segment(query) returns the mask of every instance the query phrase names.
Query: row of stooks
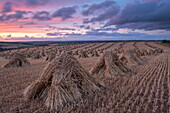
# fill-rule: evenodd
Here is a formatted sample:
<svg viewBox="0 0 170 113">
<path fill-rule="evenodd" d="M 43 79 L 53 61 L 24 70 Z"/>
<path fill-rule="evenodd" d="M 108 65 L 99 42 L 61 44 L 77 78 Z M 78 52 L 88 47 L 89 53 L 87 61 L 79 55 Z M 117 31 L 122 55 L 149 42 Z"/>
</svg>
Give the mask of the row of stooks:
<svg viewBox="0 0 170 113">
<path fill-rule="evenodd" d="M 13 58 L 11 57 L 16 55 L 14 54 L 20 53 L 18 54 L 23 54 L 26 58 L 39 59 L 43 57 L 46 57 L 47 55 L 47 58 L 51 56 L 54 56 L 59 55 L 63 52 L 65 52 L 65 50 L 58 49 L 46 51 L 44 49 L 40 51 L 33 50 L 33 51 L 26 52 L 28 51 L 21 52 L 17 52 L 2 54 L 0 54 L 0 56 L 6 58 L 4 59 L 8 59 Z M 99 57 L 101 53 L 102 53 L 106 50 L 104 49 L 97 49 L 99 50 L 93 49 L 89 49 L 85 50 L 79 50 L 71 51 L 73 50 L 67 51 L 67 52 L 72 55 L 78 55 L 79 58 L 97 57 Z M 163 50 L 159 48 L 158 49 L 152 50 L 146 51 L 148 50 L 141 50 L 137 49 L 131 50 L 129 51 L 135 51 L 136 54 L 139 54 L 139 56 L 155 55 L 158 53 L 164 52 L 163 51 Z M 118 48 L 119 49 L 115 49 L 113 50 L 117 52 L 118 53 L 125 53 L 122 49 Z"/>
<path fill-rule="evenodd" d="M 148 50 L 150 51 L 144 50 L 139 50 L 135 49 L 133 50 L 129 50 L 125 52 L 124 50 L 116 49 L 112 50 L 119 56 L 118 58 L 125 64 L 136 64 L 134 65 L 143 64 L 141 63 L 142 61 L 141 57 L 144 56 L 159 55 L 157 54 L 163 53 L 163 51 L 162 49 Z M 30 65 L 26 59 L 27 58 L 31 58 L 26 55 L 21 53 L 14 53 L 10 55 L 8 55 L 9 58 L 9 56 L 11 57 L 9 63 L 8 63 L 3 67 L 19 67 L 25 65 Z M 66 52 L 71 55 L 79 55 L 79 58 L 87 58 L 90 56 L 87 54 L 91 54 L 92 57 L 98 57 L 101 55 L 97 52 L 100 51 L 100 53 L 104 53 L 103 52 L 102 50 L 95 51 L 97 50 L 78 51 L 78 50 L 73 53 L 72 51 L 63 51 L 65 52 Z M 45 61 L 50 62 L 56 57 L 57 57 L 63 52 L 61 51 L 58 52 L 60 53 L 54 53 L 57 51 L 53 52 L 47 54 L 49 55 L 46 55 L 44 51 L 41 51 L 41 54 L 37 54 L 33 55 L 32 59 L 39 59 L 43 57 L 48 56 L 46 57 Z M 10 56 L 14 56 L 15 57 L 12 57 Z M 18 57 L 19 56 L 21 57 Z M 27 63 L 24 63 L 25 62 Z"/>
<path fill-rule="evenodd" d="M 48 54 L 52 51 L 58 53 L 56 52 L 60 53 L 64 50 L 65 51 L 69 51 L 82 47 L 87 46 L 87 44 L 76 44 L 72 45 L 58 45 L 47 48 L 44 47 L 44 46 L 40 48 L 41 47 L 36 47 L 36 49 L 30 48 L 25 49 L 9 50 L 5 52 L 1 52 L 0 56 L 5 58 L 8 59 L 9 59 L 17 53 L 24 54 L 24 55 L 26 58 L 35 57 L 35 59 L 39 58 L 44 57 L 44 54 Z"/>
<path fill-rule="evenodd" d="M 1 52 L 0 56 L 6 58 L 4 59 L 9 59 L 17 53 L 23 54 L 26 58 L 38 59 L 43 57 L 51 53 L 51 51 L 56 52 L 54 53 L 60 54 L 64 51 L 69 51 L 73 53 L 74 54 L 73 52 L 75 51 L 72 51 L 80 48 L 91 48 L 90 50 L 92 51 L 97 47 L 93 48 L 92 47 L 98 44 L 94 43 L 96 44 L 90 43 L 92 44 L 82 44 L 66 45 L 58 45 L 47 48 L 45 47 L 36 47 L 36 49 L 30 48 L 25 49 L 9 50 L 5 52 Z M 76 50 L 75 53 L 76 55 Z"/>
<path fill-rule="evenodd" d="M 58 111 L 64 107 L 65 106 L 69 106 L 76 103 L 77 101 L 81 100 L 87 95 L 94 93 L 104 87 L 106 87 L 103 83 L 96 79 L 95 80 L 96 75 L 98 78 L 118 76 L 133 73 L 131 69 L 129 68 L 128 64 L 133 64 L 137 65 L 142 63 L 142 59 L 140 55 L 145 55 L 144 52 L 132 50 L 130 50 L 125 55 L 123 51 L 119 53 L 114 51 L 104 51 L 104 53 L 98 60 L 94 66 L 90 71 L 91 72 L 87 72 L 77 60 L 74 56 L 67 52 L 63 52 L 60 56 L 55 57 L 44 69 L 40 77 L 26 88 L 24 92 L 24 95 L 25 99 L 30 101 L 35 99 L 42 100 L 50 111 Z M 18 55 L 6 65 L 3 67 L 13 67 L 14 65 L 21 66 L 31 65 L 28 61 L 24 56 L 18 54 Z M 158 54 L 164 52 L 161 50 L 156 50 L 153 52 Z"/>
<path fill-rule="evenodd" d="M 26 52 L 17 52 L 2 54 L 0 56 L 5 58 L 6 59 L 10 59 L 17 54 L 21 54 L 25 56 L 26 58 L 39 59 L 43 58 L 44 57 L 48 57 L 52 55 L 53 56 L 59 55 L 63 52 L 67 52 L 63 50 L 59 50 L 47 51 L 41 50 L 43 51 L 40 51 L 36 52 L 38 51 Z M 66 51 L 71 55 L 78 55 L 79 58 L 87 58 L 91 56 L 92 57 L 96 57 L 100 56 L 98 51 L 94 50 L 87 50 L 85 51 L 81 50 L 77 50 L 75 51 Z M 99 52 L 102 53 L 104 52 Z"/>
</svg>

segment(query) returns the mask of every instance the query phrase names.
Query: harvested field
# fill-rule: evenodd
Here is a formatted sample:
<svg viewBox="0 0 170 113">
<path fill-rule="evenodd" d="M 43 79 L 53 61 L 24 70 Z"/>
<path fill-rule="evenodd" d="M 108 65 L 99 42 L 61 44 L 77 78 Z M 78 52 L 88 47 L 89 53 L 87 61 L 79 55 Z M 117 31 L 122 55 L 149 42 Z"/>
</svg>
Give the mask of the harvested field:
<svg viewBox="0 0 170 113">
<path fill-rule="evenodd" d="M 15 50 L 0 52 L 0 113 L 48 113 L 49 111 L 44 101 L 40 99 L 36 100 L 26 101 L 24 97 L 23 93 L 28 86 L 32 83 L 40 78 L 43 70 L 47 66 L 49 62 L 45 62 L 50 52 L 56 52 L 56 56 L 60 55 L 60 50 L 65 51 L 75 51 L 79 52 L 84 51 L 90 56 L 86 58 L 80 57 L 79 59 L 79 54 L 73 55 L 82 66 L 81 68 L 86 72 L 90 74 L 90 71 L 105 52 L 104 53 L 100 52 L 101 50 L 106 51 L 111 51 L 119 56 L 120 54 L 114 51 L 115 49 L 127 51 L 131 50 L 138 59 L 142 59 L 140 65 L 132 65 L 121 63 L 123 65 L 129 69 L 131 73 L 121 70 L 122 75 L 118 73 L 114 74 L 114 70 L 111 77 L 103 76 L 101 78 L 98 72 L 96 75 L 90 75 L 98 81 L 104 86 L 98 91 L 93 92 L 87 94 L 82 98 L 78 101 L 74 102 L 71 104 L 64 106 L 60 109 L 55 111 L 62 113 L 128 113 L 170 113 L 170 48 L 162 45 L 157 42 L 113 42 L 105 43 L 103 42 L 101 43 L 80 44 L 49 46 L 35 48 Z M 3 68 L 3 66 L 9 62 L 13 55 L 18 53 L 24 55 L 31 65 L 30 66 Z M 120 64 L 119 65 L 115 63 L 113 68 L 111 63 L 108 63 L 111 57 L 110 53 L 108 57 L 108 62 L 103 61 L 104 63 L 109 64 L 109 69 L 113 69 L 118 68 Z M 39 53 L 43 50 L 44 54 L 42 58 L 38 59 L 31 59 L 35 53 Z M 93 56 L 89 51 L 92 50 L 97 51 L 100 56 Z M 144 50 L 148 51 L 152 50 L 153 54 L 141 54 Z M 101 69 L 108 71 L 108 67 L 103 64 Z M 163 49 L 163 52 L 159 51 L 156 51 L 156 49 Z M 80 67 L 74 64 L 76 69 Z M 68 67 L 67 75 L 70 72 Z M 67 79 L 63 82 L 67 83 Z M 85 80 L 82 77 L 81 80 Z M 79 75 L 78 72 L 75 74 Z M 80 93 L 84 93 L 83 91 Z"/>
<path fill-rule="evenodd" d="M 124 48 L 124 51 L 128 51 L 130 49 L 135 49 L 134 45 L 133 47 L 134 42 L 128 42 L 130 43 L 125 43 L 122 48 Z"/>
<path fill-rule="evenodd" d="M 137 47 L 141 49 L 147 49 L 145 50 L 153 49 L 151 48 L 144 43 L 146 42 L 139 42 L 135 44 L 137 45 Z"/>
</svg>

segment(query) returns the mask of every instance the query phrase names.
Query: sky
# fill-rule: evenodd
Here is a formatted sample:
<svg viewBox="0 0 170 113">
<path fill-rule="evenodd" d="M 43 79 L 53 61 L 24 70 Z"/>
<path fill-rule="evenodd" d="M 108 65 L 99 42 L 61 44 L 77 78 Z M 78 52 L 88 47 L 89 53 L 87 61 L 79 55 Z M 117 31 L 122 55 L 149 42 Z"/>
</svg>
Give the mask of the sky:
<svg viewBox="0 0 170 113">
<path fill-rule="evenodd" d="M 86 40 L 157 40 L 170 39 L 170 0 L 0 0 L 0 41 L 63 41 Z"/>
</svg>

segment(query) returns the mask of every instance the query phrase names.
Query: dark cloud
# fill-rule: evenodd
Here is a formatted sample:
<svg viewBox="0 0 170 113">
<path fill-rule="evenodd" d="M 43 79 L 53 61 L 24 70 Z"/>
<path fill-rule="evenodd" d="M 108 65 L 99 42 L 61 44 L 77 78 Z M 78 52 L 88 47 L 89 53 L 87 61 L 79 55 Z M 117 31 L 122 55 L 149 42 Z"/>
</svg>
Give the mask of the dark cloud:
<svg viewBox="0 0 170 113">
<path fill-rule="evenodd" d="M 127 36 L 125 37 L 139 36 L 146 36 L 146 34 L 142 33 L 133 32 L 125 33 L 112 32 L 102 31 L 103 32 L 95 30 L 91 30 L 91 31 L 86 32 L 86 34 L 76 33 L 75 32 L 67 33 L 63 34 L 66 36 L 72 36 L 70 37 L 75 36 L 94 36 L 97 37 L 104 36 L 108 37 L 106 36 L 113 37 L 119 37 L 120 36 L 124 37 Z M 53 32 L 55 33 L 48 33 L 45 35 L 50 36 L 55 36 L 62 35 L 58 32 Z"/>
<path fill-rule="evenodd" d="M 36 23 L 32 21 L 30 22 L 28 22 L 24 25 L 35 25 Z"/>
<path fill-rule="evenodd" d="M 78 7 L 64 7 L 54 12 L 52 15 L 53 18 L 58 17 L 62 18 L 62 20 L 65 20 L 73 17 L 71 16 L 76 13 L 76 8 Z"/>
<path fill-rule="evenodd" d="M 73 31 L 77 29 L 71 28 L 58 28 L 54 26 L 47 25 L 47 26 L 49 29 L 47 30 L 52 29 L 53 30 L 54 29 L 58 30 L 67 31 L 68 30 L 69 31 Z M 53 34 L 52 33 L 52 35 L 53 35 Z"/>
<path fill-rule="evenodd" d="M 142 2 L 160 2 L 162 0 L 142 0 Z"/>
<path fill-rule="evenodd" d="M 113 32 L 119 29 L 120 28 L 116 28 L 112 27 L 108 28 L 102 27 L 103 28 L 93 29 L 91 30 L 97 32 L 102 31 L 106 31 L 104 32 L 109 31 L 113 31 Z"/>
<path fill-rule="evenodd" d="M 112 18 L 107 22 L 105 26 L 115 25 L 118 27 L 124 28 L 139 29 L 151 30 L 158 29 L 169 29 L 170 23 L 170 5 L 170 1 L 163 1 L 153 2 L 153 0 L 149 0 L 145 0 L 145 2 L 141 2 L 135 1 L 130 3 L 126 5 L 122 11 L 117 15 Z M 155 1 L 157 0 L 154 0 Z"/>
<path fill-rule="evenodd" d="M 119 8 L 115 8 L 115 10 L 109 9 L 105 12 L 96 17 L 93 18 L 88 21 L 84 21 L 84 23 L 94 22 L 98 22 L 110 19 L 111 18 L 119 12 Z"/>
<path fill-rule="evenodd" d="M 137 23 L 128 23 L 120 25 L 118 25 L 116 29 L 125 28 L 132 29 L 133 30 L 140 29 L 148 31 L 151 30 L 155 30 L 159 29 L 166 30 L 170 30 L 170 22 L 165 23 L 167 22 L 162 23 L 152 22 L 139 22 Z"/>
<path fill-rule="evenodd" d="M 1 16 L 0 17 L 0 21 L 12 21 L 22 19 L 27 19 L 23 16 L 25 15 L 30 12 L 25 11 L 21 11 L 17 10 L 17 12 L 16 10 L 14 14 L 5 14 Z"/>
<path fill-rule="evenodd" d="M 96 13 L 97 12 L 98 14 L 99 15 L 90 19 L 86 19 L 85 18 L 84 23 L 97 22 L 107 20 L 111 18 L 117 14 L 118 14 L 119 10 L 120 12 L 120 7 L 118 6 L 116 2 L 112 1 L 106 1 L 104 2 L 99 4 L 95 4 L 91 5 L 88 9 L 82 12 L 82 13 L 84 16 L 88 16 Z"/>
<path fill-rule="evenodd" d="M 115 9 L 118 10 L 116 9 L 120 7 L 115 3 L 117 2 L 111 1 L 105 1 L 105 2 L 98 4 L 94 4 L 88 7 L 89 8 L 83 11 L 82 12 L 83 15 L 86 16 L 87 16 L 100 13 L 104 11 L 108 12 L 109 11 L 112 9 L 112 13 Z"/>
<path fill-rule="evenodd" d="M 71 33 L 64 33 L 65 36 L 78 36 L 83 35 L 79 33 L 75 33 L 73 32 Z M 55 33 L 48 33 L 45 35 L 50 36 L 57 36 L 62 34 L 58 32 L 53 32 Z"/>
<path fill-rule="evenodd" d="M 45 35 L 50 36 L 56 36 L 60 35 L 60 34 L 56 32 L 54 33 L 48 33 Z"/>
<path fill-rule="evenodd" d="M 78 36 L 83 35 L 79 33 L 75 33 L 73 32 L 71 33 L 67 33 L 64 35 L 69 36 Z"/>
<path fill-rule="evenodd" d="M 25 0 L 26 4 L 26 5 L 31 6 L 36 6 L 45 5 L 51 0 Z"/>
<path fill-rule="evenodd" d="M 12 10 L 12 4 L 10 2 L 6 2 L 3 7 L 2 10 L 2 12 L 11 12 Z"/>
<path fill-rule="evenodd" d="M 13 36 L 10 34 L 6 36 L 9 38 Z"/>
<path fill-rule="evenodd" d="M 27 35 L 25 35 L 25 38 L 29 38 L 29 36 Z"/>
<path fill-rule="evenodd" d="M 40 11 L 42 12 L 38 12 L 31 18 L 38 20 L 51 20 L 51 18 L 49 12 L 45 11 Z"/>
<path fill-rule="evenodd" d="M 87 26 L 84 25 L 78 25 L 80 26 L 76 25 L 80 28 L 83 28 Z"/>
<path fill-rule="evenodd" d="M 2 23 L 5 19 L 5 15 L 4 14 L 0 16 L 0 20 Z"/>
<path fill-rule="evenodd" d="M 91 27 L 90 26 L 86 26 L 85 29 L 91 29 Z"/>
<path fill-rule="evenodd" d="M 77 25 L 75 26 L 81 28 L 86 29 L 90 29 L 92 28 L 88 25 Z"/>
<path fill-rule="evenodd" d="M 86 4 L 81 7 L 85 8 L 90 7 L 88 6 L 90 5 Z"/>
<path fill-rule="evenodd" d="M 45 26 L 48 27 L 50 29 L 56 29 L 56 27 L 55 26 L 47 25 Z"/>
<path fill-rule="evenodd" d="M 147 35 L 143 33 L 131 32 L 127 33 L 123 33 L 111 32 L 113 33 L 103 32 L 94 31 L 90 31 L 86 33 L 86 35 L 95 36 L 104 36 L 108 37 L 106 36 L 115 37 L 122 37 L 120 36 L 126 37 L 139 36 L 145 36 Z"/>
<path fill-rule="evenodd" d="M 56 28 L 59 30 L 72 30 L 73 31 L 77 29 L 72 28 Z"/>
</svg>

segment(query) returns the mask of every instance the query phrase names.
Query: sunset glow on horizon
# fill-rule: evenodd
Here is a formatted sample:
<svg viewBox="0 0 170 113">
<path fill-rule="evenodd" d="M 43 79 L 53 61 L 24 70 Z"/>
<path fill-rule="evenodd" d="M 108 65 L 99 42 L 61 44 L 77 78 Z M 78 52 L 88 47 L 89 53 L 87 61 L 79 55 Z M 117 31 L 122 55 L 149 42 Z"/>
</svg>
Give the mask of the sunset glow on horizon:
<svg viewBox="0 0 170 113">
<path fill-rule="evenodd" d="M 169 10 L 170 0 L 126 0 L 124 1 L 116 0 L 67 0 L 6 0 L 0 0 L 0 41 L 35 41 L 33 40 L 40 41 L 57 40 L 59 41 L 62 37 L 62 40 L 89 40 L 87 39 L 96 40 L 116 40 L 120 39 L 121 40 L 125 39 L 134 40 L 134 39 L 139 40 L 155 40 L 170 39 L 170 14 Z"/>
</svg>

